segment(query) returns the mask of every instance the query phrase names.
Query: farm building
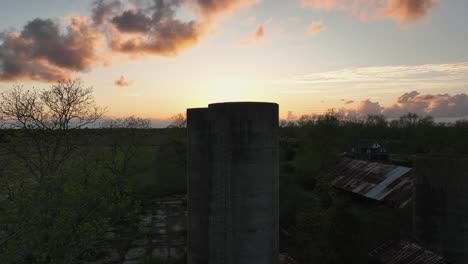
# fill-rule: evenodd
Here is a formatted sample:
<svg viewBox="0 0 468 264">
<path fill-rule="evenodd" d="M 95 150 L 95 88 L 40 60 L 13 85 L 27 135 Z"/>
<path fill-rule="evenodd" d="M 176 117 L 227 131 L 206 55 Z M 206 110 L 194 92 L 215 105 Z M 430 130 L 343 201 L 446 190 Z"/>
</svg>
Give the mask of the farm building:
<svg viewBox="0 0 468 264">
<path fill-rule="evenodd" d="M 330 178 L 332 183 L 337 188 L 351 192 L 367 198 L 381 202 L 389 206 L 399 208 L 403 208 L 409 205 L 412 199 L 413 180 L 411 176 L 411 168 L 375 162 L 366 161 L 347 158 L 343 158 L 327 173 Z"/>
</svg>

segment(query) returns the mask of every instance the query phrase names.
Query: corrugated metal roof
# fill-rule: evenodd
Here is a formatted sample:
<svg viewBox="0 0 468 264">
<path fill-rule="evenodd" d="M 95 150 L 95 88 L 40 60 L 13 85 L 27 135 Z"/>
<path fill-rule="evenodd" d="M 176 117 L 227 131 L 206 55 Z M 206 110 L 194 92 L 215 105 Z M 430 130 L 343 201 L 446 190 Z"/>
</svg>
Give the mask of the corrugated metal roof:
<svg viewBox="0 0 468 264">
<path fill-rule="evenodd" d="M 412 198 L 412 190 L 413 182 L 410 174 L 411 168 L 386 164 L 346 158 L 342 158 L 334 168 L 331 173 L 332 180 L 332 184 L 337 187 L 363 196 L 372 199 L 383 202 L 391 206 L 402 208 L 409 204 Z"/>
<path fill-rule="evenodd" d="M 442 257 L 427 249 L 426 249 L 414 242 L 404 240 L 400 241 L 392 241 L 381 246 L 375 249 L 369 253 L 369 256 L 373 258 L 383 264 L 448 264 L 448 262 Z"/>
</svg>

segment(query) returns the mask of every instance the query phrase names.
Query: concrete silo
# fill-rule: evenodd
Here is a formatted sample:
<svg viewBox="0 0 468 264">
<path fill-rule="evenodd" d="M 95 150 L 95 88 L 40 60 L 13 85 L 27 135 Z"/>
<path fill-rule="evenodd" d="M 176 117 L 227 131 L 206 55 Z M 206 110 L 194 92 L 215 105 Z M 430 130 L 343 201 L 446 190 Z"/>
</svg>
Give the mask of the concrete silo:
<svg viewBox="0 0 468 264">
<path fill-rule="evenodd" d="M 424 156 L 418 156 L 415 163 L 414 208 L 414 231 L 416 236 L 425 246 L 442 254 L 452 263 L 457 264 L 461 264 L 468 263 L 468 156 L 457 156 L 428 155 Z"/>
<path fill-rule="evenodd" d="M 222 103 L 209 105 L 208 113 L 209 141 L 204 149 L 200 148 L 196 151 L 209 152 L 208 161 L 199 159 L 199 162 L 210 168 L 209 201 L 208 247 L 209 259 L 205 264 L 278 264 L 279 246 L 279 169 L 278 130 L 278 104 L 264 103 L 240 102 L 242 103 Z M 202 236 L 206 233 L 205 227 L 201 227 L 203 234 L 197 231 L 189 230 L 189 236 L 195 241 L 205 241 L 205 239 L 194 239 L 195 234 Z M 189 179 L 189 192 L 195 187 L 205 190 L 207 183 L 193 185 L 193 180 Z M 190 142 L 193 120 L 189 120 L 194 116 L 189 114 L 188 119 L 188 137 Z M 194 219 L 199 213 L 189 209 L 189 219 Z M 189 150 L 189 163 L 193 162 L 192 156 L 196 153 Z M 190 241 L 189 250 L 189 256 L 194 255 L 190 251 L 195 248 Z M 188 176 L 197 175 L 190 171 L 193 166 L 189 166 Z M 195 208 L 190 206 L 192 195 L 189 193 L 189 208 Z M 200 228 L 190 225 L 189 229 Z"/>
<path fill-rule="evenodd" d="M 189 264 L 207 264 L 209 256 L 208 245 L 209 242 L 208 237 L 209 200 L 211 179 L 211 170 L 209 158 L 209 151 L 207 151 L 209 144 L 209 129 L 208 108 L 187 109 L 187 164 L 188 214 L 188 242 L 187 249 L 188 253 L 187 258 Z"/>
<path fill-rule="evenodd" d="M 212 180 L 210 226 L 210 263 L 243 264 L 269 264 L 278 262 L 279 197 L 278 132 L 278 105 L 269 103 L 224 103 L 209 105 L 211 120 Z"/>
</svg>

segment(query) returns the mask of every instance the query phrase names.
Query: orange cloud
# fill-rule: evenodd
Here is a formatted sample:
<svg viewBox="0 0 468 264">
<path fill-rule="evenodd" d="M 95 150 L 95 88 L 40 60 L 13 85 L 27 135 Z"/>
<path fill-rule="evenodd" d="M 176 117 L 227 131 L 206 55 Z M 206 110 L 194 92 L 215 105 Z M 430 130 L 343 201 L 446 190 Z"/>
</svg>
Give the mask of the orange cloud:
<svg viewBox="0 0 468 264">
<path fill-rule="evenodd" d="M 90 19 L 82 17 L 70 17 L 66 35 L 62 34 L 59 29 L 59 25 L 49 19 L 34 19 L 27 24 L 20 33 L 9 33 L 0 35 L 0 80 L 9 81 L 22 79 L 37 80 L 49 82 L 53 82 L 64 79 L 69 79 L 73 72 L 80 71 L 87 71 L 102 59 L 97 54 L 98 45 L 101 43 L 102 38 L 100 34 L 92 27 Z"/>
<path fill-rule="evenodd" d="M 402 25 L 418 21 L 427 15 L 433 7 L 437 4 L 438 0 L 356 0 L 302 0 L 302 5 L 308 7 L 325 10 L 338 10 L 347 11 L 362 20 L 383 19 L 391 19 Z"/>
<path fill-rule="evenodd" d="M 435 0 L 391 0 L 388 4 L 385 13 L 386 16 L 395 20 L 402 24 L 406 24 L 412 22 L 418 21 L 419 20 L 428 14 L 431 9 L 438 2 Z"/>
<path fill-rule="evenodd" d="M 204 16 L 209 18 L 229 13 L 235 12 L 240 9 L 246 7 L 254 5 L 260 2 L 257 0 L 191 0 L 195 2 L 196 7 Z"/>
<path fill-rule="evenodd" d="M 112 51 L 120 53 L 146 55 L 156 55 L 169 57 L 178 55 L 180 51 L 184 50 L 198 43 L 200 39 L 204 36 L 205 28 L 203 25 L 192 22 L 187 23 L 176 20 L 169 20 L 159 25 L 157 31 L 148 33 L 134 34 L 126 34 L 125 32 L 115 31 L 112 32 L 109 45 Z"/>
<path fill-rule="evenodd" d="M 115 85 L 121 87 L 127 87 L 132 85 L 133 83 L 133 81 L 130 81 L 126 79 L 124 75 L 121 75 L 119 79 L 115 81 Z"/>
<path fill-rule="evenodd" d="M 252 34 L 249 39 L 245 40 L 240 42 L 240 44 L 246 46 L 253 45 L 259 43 L 261 43 L 265 38 L 266 36 L 265 27 L 263 24 L 259 26 L 258 27 Z"/>
<path fill-rule="evenodd" d="M 265 30 L 263 25 L 262 25 L 260 26 L 259 26 L 254 34 L 254 37 L 257 42 L 263 40 L 265 36 Z"/>
<path fill-rule="evenodd" d="M 206 34 L 209 28 L 213 26 L 216 20 L 211 18 L 240 9 L 258 3 L 258 0 L 190 0 L 144 1 L 122 0 L 95 0 L 91 8 L 92 12 L 89 17 L 69 17 L 66 34 L 60 32 L 60 25 L 50 19 L 35 19 L 25 25 L 21 32 L 5 33 L 0 33 L 0 81 L 22 80 L 26 79 L 53 82 L 62 79 L 69 79 L 77 72 L 85 72 L 91 69 L 95 64 L 109 64 L 112 56 L 117 54 L 140 55 L 175 56 L 184 50 L 198 43 Z M 196 5 L 196 9 L 200 10 L 202 16 L 193 20 L 184 21 L 177 16 L 177 12 L 183 9 L 186 1 Z M 263 26 L 256 34 L 255 38 L 259 40 L 264 36 Z M 107 56 L 99 55 L 103 53 Z"/>
<path fill-rule="evenodd" d="M 113 0 L 113 2 L 108 2 L 98 1 L 91 17 L 95 18 L 95 23 L 100 23 L 101 27 L 108 39 L 109 47 L 113 52 L 135 55 L 146 55 L 175 56 L 181 51 L 196 44 L 204 36 L 207 25 L 202 22 L 194 21 L 184 21 L 176 17 L 176 13 L 181 7 L 181 1 L 158 1 L 153 5 L 141 4 L 122 10 L 121 5 L 112 3 L 121 2 L 118 0 Z"/>
<path fill-rule="evenodd" d="M 304 6 L 308 6 L 319 9 L 330 10 L 343 8 L 347 8 L 351 2 L 348 0 L 302 0 L 302 5 Z"/>
<path fill-rule="evenodd" d="M 309 25 L 307 30 L 308 34 L 313 35 L 315 35 L 325 30 L 325 28 L 322 21 L 317 21 L 313 22 Z"/>
</svg>

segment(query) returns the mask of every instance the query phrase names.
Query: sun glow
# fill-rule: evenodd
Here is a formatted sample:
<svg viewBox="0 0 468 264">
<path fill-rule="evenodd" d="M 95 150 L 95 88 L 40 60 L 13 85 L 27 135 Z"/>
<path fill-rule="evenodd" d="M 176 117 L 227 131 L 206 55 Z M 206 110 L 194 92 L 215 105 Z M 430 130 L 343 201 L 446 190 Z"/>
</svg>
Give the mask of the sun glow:
<svg viewBox="0 0 468 264">
<path fill-rule="evenodd" d="M 266 100 L 265 96 L 261 93 L 260 93 L 258 88 L 254 81 L 241 79 L 234 77 L 224 77 L 213 79 L 204 84 L 200 84 L 201 88 L 197 89 L 197 94 L 193 97 L 191 101 L 198 104 L 204 105 L 212 103 L 221 102 L 244 101 L 257 101 Z"/>
<path fill-rule="evenodd" d="M 223 78 L 215 80 L 209 84 L 209 86 L 207 98 L 209 98 L 214 102 L 239 101 L 252 100 L 252 96 L 253 88 L 251 84 L 247 81 L 234 78 Z"/>
</svg>

